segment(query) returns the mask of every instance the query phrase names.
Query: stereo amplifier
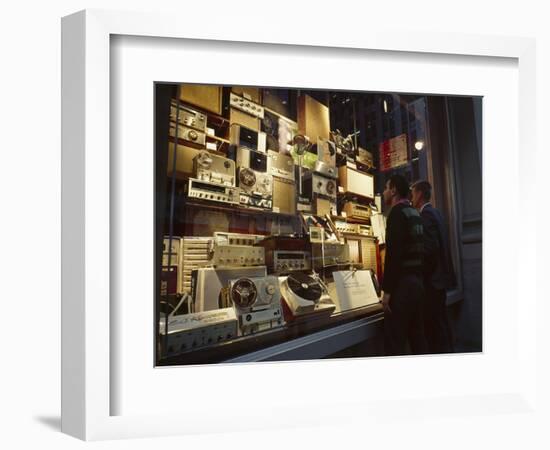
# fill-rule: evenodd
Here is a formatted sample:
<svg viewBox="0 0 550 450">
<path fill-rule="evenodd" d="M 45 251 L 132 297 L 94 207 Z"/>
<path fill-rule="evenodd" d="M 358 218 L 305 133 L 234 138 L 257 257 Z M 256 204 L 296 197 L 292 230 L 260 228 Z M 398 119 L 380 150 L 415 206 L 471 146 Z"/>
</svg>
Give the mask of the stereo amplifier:
<svg viewBox="0 0 550 450">
<path fill-rule="evenodd" d="M 240 200 L 240 192 L 239 188 L 221 185 L 216 183 L 208 182 L 191 178 L 188 181 L 188 197 L 203 200 L 232 204 L 239 204 Z"/>
<path fill-rule="evenodd" d="M 206 133 L 207 120 L 206 115 L 187 107 L 180 105 L 179 110 L 179 118 L 178 123 L 190 128 L 192 128 Z M 170 113 L 170 120 L 175 123 L 176 121 L 176 117 L 178 114 L 178 109 L 174 102 L 172 102 Z"/>
<path fill-rule="evenodd" d="M 234 339 L 238 335 L 237 322 L 237 318 L 233 308 L 226 308 L 216 310 L 175 316 L 169 317 L 168 322 L 167 355 L 172 356 L 202 347 Z M 160 334 L 165 336 L 165 318 L 161 318 L 159 328 Z"/>
<path fill-rule="evenodd" d="M 204 147 L 206 142 L 206 135 L 204 132 L 200 131 L 187 127 L 183 125 L 178 125 L 178 140 L 182 140 Z M 175 138 L 175 123 L 171 122 L 169 130 L 169 136 Z"/>
<path fill-rule="evenodd" d="M 371 209 L 369 205 L 364 205 L 353 202 L 346 202 L 343 207 L 342 211 L 345 212 L 347 218 L 358 219 L 367 220 L 365 219 L 370 219 L 371 215 Z"/>
<path fill-rule="evenodd" d="M 230 106 L 234 108 L 238 109 L 257 118 L 262 119 L 264 118 L 264 108 L 259 104 L 240 96 L 232 92 L 230 94 Z"/>
</svg>

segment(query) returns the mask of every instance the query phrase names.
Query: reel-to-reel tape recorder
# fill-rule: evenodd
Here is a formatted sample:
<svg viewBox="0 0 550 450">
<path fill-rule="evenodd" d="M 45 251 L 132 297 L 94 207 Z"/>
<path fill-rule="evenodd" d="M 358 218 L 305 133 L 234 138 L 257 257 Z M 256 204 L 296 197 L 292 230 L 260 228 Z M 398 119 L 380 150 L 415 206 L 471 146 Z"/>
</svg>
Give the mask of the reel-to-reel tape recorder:
<svg viewBox="0 0 550 450">
<path fill-rule="evenodd" d="M 229 297 L 234 307 L 238 318 L 241 331 L 244 335 L 266 330 L 285 325 L 281 303 L 281 298 L 279 286 L 279 279 L 275 276 L 267 276 L 253 278 L 243 277 L 229 281 Z"/>
<path fill-rule="evenodd" d="M 200 151 L 198 155 L 193 160 L 193 167 L 195 176 L 198 180 L 216 183 L 228 186 L 235 186 L 235 162 L 227 158 L 213 154 L 207 151 Z"/>
<path fill-rule="evenodd" d="M 273 191 L 273 177 L 267 173 L 258 172 L 249 168 L 240 167 L 238 174 L 238 182 L 240 190 L 240 203 L 249 206 L 272 210 L 273 203 L 272 201 Z"/>
</svg>

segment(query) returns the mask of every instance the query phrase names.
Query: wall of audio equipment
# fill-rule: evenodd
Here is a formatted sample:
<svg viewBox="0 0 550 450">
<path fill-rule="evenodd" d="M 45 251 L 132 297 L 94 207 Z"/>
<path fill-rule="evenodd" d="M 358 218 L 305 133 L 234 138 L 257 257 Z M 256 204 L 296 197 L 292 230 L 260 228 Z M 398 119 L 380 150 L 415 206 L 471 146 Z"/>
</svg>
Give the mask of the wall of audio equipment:
<svg viewBox="0 0 550 450">
<path fill-rule="evenodd" d="M 382 275 L 381 252 L 383 248 L 385 220 L 380 210 L 380 199 L 375 196 L 375 171 L 372 154 L 356 147 L 358 131 L 346 136 L 330 127 L 330 112 L 328 107 L 311 96 L 288 90 L 186 84 L 178 86 L 170 107 L 166 186 L 174 191 L 172 223 L 166 223 L 161 272 L 161 302 L 171 307 L 159 316 L 159 350 L 163 359 L 201 350 L 271 333 L 279 333 L 305 323 L 316 323 L 326 328 L 335 317 L 341 317 L 351 311 L 380 312 L 378 278 Z"/>
</svg>

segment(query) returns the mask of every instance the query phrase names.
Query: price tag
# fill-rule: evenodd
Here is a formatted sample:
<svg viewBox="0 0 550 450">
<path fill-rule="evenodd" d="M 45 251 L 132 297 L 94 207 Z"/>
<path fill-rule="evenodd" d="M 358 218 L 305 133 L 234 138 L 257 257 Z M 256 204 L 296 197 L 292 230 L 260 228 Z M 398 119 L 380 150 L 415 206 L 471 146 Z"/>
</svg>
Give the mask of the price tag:
<svg viewBox="0 0 550 450">
<path fill-rule="evenodd" d="M 275 205 L 272 209 L 273 212 L 278 213 L 280 212 L 280 208 L 279 207 L 275 207 Z"/>
</svg>

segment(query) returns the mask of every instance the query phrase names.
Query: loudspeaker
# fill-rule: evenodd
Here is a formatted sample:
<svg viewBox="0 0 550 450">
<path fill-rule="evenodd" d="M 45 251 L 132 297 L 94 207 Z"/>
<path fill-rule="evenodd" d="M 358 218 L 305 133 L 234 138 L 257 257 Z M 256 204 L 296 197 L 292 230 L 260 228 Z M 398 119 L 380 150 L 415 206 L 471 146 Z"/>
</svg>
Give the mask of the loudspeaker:
<svg viewBox="0 0 550 450">
<path fill-rule="evenodd" d="M 260 119 L 257 118 L 249 114 L 247 114 L 235 108 L 230 108 L 230 124 L 238 124 L 257 132 L 260 131 Z"/>
<path fill-rule="evenodd" d="M 175 172 L 176 172 L 176 178 L 181 179 L 187 178 L 193 176 L 193 159 L 199 154 L 201 150 L 182 145 L 178 145 L 177 148 Z M 174 171 L 173 162 L 175 143 L 169 142 L 167 166 L 167 175 L 170 177 Z"/>
<path fill-rule="evenodd" d="M 221 116 L 222 108 L 222 87 L 215 85 L 181 84 L 180 87 L 180 100 L 184 102 L 214 113 Z"/>
<path fill-rule="evenodd" d="M 297 90 L 265 88 L 262 90 L 263 102 L 263 106 L 277 113 L 294 121 L 296 121 L 297 115 Z"/>
<path fill-rule="evenodd" d="M 313 201 L 316 215 L 320 216 L 331 215 L 336 212 L 336 208 L 335 203 L 331 202 L 330 200 L 318 197 L 314 197 Z"/>
<path fill-rule="evenodd" d="M 347 192 L 374 199 L 374 179 L 373 175 L 358 171 L 346 166 L 341 166 L 339 169 L 339 183 L 343 188 Z"/>
<path fill-rule="evenodd" d="M 305 94 L 298 97 L 298 124 L 299 132 L 307 136 L 310 140 L 312 142 L 316 143 L 319 138 L 328 140 L 330 137 L 330 128 L 329 111 L 328 107 L 324 105 L 310 96 Z"/>
<path fill-rule="evenodd" d="M 293 182 L 276 177 L 273 177 L 273 211 L 284 214 L 288 214 L 292 215 L 296 214 L 296 184 Z"/>
</svg>

